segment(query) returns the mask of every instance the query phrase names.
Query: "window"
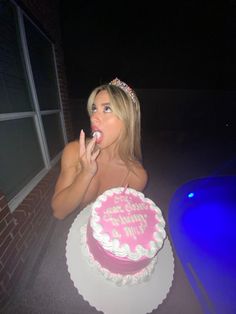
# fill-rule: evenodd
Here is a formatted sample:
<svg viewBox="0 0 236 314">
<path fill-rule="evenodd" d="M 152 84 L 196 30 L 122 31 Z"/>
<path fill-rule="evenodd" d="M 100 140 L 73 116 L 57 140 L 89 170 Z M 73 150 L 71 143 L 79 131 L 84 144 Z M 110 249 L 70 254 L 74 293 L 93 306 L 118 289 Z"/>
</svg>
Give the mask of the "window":
<svg viewBox="0 0 236 314">
<path fill-rule="evenodd" d="M 0 189 L 6 196 L 10 207 L 13 211 L 17 206 L 46 173 L 58 159 L 66 141 L 65 131 L 59 93 L 53 46 L 51 42 L 16 5 L 8 1 L 0 1 L 0 148 Z"/>
</svg>

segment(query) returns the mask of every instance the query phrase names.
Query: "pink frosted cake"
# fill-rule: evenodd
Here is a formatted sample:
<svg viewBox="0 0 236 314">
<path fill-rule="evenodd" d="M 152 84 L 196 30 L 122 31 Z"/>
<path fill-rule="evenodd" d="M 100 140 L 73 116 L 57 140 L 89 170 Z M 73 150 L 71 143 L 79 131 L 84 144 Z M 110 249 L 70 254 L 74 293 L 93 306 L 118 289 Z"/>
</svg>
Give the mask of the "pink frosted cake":
<svg viewBox="0 0 236 314">
<path fill-rule="evenodd" d="M 108 190 L 98 197 L 95 202 L 91 205 L 91 216 L 88 222 L 86 236 L 90 257 L 106 278 L 118 284 L 134 284 L 148 279 L 154 269 L 158 251 L 162 248 L 166 234 L 164 229 L 165 223 L 160 209 L 156 206 L 152 200 L 145 198 L 144 194 L 130 188 L 119 187 Z"/>
</svg>

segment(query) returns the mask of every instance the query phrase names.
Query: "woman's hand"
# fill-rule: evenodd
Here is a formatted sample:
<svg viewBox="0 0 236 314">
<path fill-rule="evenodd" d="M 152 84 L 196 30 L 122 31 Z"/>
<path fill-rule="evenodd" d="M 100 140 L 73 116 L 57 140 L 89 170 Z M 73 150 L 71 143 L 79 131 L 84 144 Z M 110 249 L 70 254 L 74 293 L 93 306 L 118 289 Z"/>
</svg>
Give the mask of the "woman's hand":
<svg viewBox="0 0 236 314">
<path fill-rule="evenodd" d="M 79 143 L 80 147 L 80 154 L 79 154 L 81 166 L 81 171 L 84 172 L 89 173 L 93 176 L 96 174 L 97 170 L 97 164 L 96 160 L 100 152 L 100 149 L 96 149 L 96 151 L 94 151 L 95 146 L 96 142 L 96 137 L 92 138 L 86 146 L 85 139 L 85 134 L 83 130 L 81 130 L 80 135 Z"/>
</svg>

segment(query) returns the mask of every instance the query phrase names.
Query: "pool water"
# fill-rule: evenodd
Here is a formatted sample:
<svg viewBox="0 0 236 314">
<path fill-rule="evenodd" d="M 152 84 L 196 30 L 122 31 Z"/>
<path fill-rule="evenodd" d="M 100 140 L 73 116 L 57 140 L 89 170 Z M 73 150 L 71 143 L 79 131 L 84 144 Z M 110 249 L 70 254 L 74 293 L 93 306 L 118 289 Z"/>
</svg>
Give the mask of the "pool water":
<svg viewBox="0 0 236 314">
<path fill-rule="evenodd" d="M 171 239 L 177 254 L 182 264 L 191 285 L 201 304 L 204 313 L 231 314 L 236 314 L 236 176 L 218 176 L 216 177 L 208 177 L 196 179 L 188 182 L 179 188 L 172 197 L 168 214 L 168 221 Z"/>
</svg>

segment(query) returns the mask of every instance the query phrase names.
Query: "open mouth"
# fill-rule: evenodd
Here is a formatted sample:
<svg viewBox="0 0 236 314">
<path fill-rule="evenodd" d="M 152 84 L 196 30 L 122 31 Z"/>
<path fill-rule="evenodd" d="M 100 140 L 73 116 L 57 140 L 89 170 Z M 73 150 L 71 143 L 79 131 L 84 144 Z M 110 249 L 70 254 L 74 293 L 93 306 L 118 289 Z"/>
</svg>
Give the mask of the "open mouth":
<svg viewBox="0 0 236 314">
<path fill-rule="evenodd" d="M 96 141 L 97 143 L 101 141 L 102 139 L 102 132 L 97 130 L 92 132 L 92 137 L 95 137 L 96 139 Z"/>
</svg>

